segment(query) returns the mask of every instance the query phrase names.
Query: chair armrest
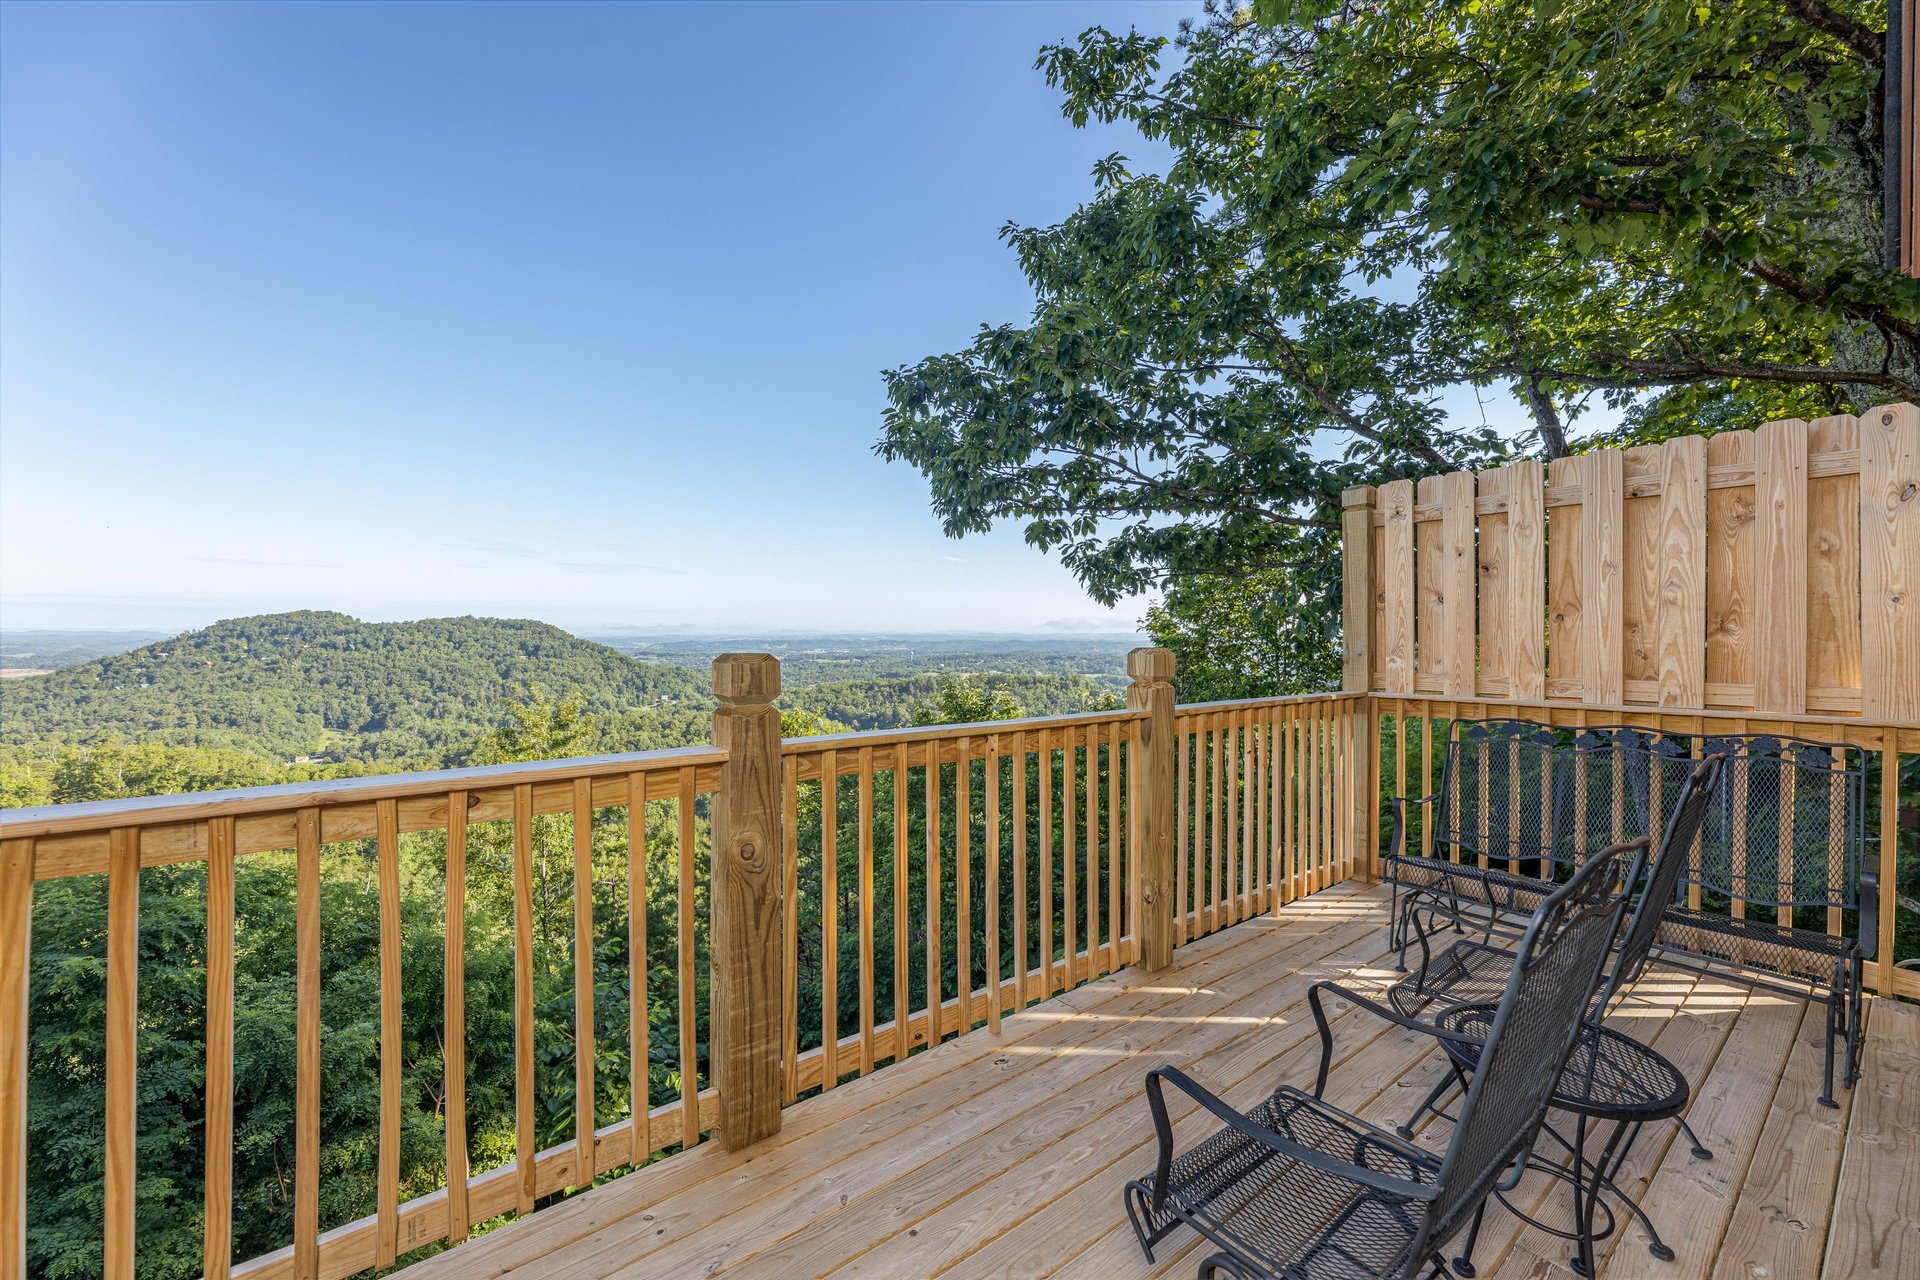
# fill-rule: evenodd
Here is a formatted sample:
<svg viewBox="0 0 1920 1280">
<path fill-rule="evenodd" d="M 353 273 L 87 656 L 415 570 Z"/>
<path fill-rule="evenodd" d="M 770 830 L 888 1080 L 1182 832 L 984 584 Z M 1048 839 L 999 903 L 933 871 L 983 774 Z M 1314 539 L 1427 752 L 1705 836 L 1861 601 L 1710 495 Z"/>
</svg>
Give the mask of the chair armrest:
<svg viewBox="0 0 1920 1280">
<path fill-rule="evenodd" d="M 1479 1045 L 1480 1037 L 1446 1031 L 1431 1023 L 1407 1016 L 1392 1007 L 1374 1000 L 1337 982 L 1323 981 L 1312 985 L 1308 992 L 1309 1003 L 1321 1041 L 1321 1057 L 1313 1093 L 1316 1098 L 1323 1094 L 1330 1067 L 1333 1039 L 1330 1024 L 1323 1007 L 1323 992 L 1330 991 L 1354 1005 L 1398 1026 L 1447 1042 Z"/>
<path fill-rule="evenodd" d="M 1859 954 L 1864 958 L 1873 958 L 1878 956 L 1878 936 L 1880 881 L 1880 854 L 1876 853 L 1863 854 L 1859 879 L 1858 904 Z"/>
<path fill-rule="evenodd" d="M 1405 851 L 1405 808 L 1406 804 L 1425 805 L 1437 802 L 1441 797 L 1441 793 L 1434 793 L 1428 796 L 1415 798 L 1396 796 L 1390 798 L 1392 833 L 1390 844 L 1391 856 L 1403 856 Z"/>
<path fill-rule="evenodd" d="M 1171 1170 L 1172 1134 L 1164 1096 L 1164 1083 L 1171 1083 L 1183 1093 L 1239 1133 L 1290 1159 L 1345 1179 L 1411 1200 L 1432 1201 L 1440 1191 L 1438 1183 L 1420 1183 L 1371 1170 L 1292 1140 L 1250 1120 L 1174 1066 L 1163 1066 L 1147 1073 L 1147 1093 L 1160 1141 L 1160 1154 L 1155 1176 L 1153 1206 L 1155 1213 L 1162 1211 Z M 1396 1144 L 1387 1148 L 1405 1158 L 1414 1159 L 1417 1149 L 1403 1149 Z M 1423 1162 L 1432 1162 L 1431 1154 L 1418 1153 Z"/>
</svg>

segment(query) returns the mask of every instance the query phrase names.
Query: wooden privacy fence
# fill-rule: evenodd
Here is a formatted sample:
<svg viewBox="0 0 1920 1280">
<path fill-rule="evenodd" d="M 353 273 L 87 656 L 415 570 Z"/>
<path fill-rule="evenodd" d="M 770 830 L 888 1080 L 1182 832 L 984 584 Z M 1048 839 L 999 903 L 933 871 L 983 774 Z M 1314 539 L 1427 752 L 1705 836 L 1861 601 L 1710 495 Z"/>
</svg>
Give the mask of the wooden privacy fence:
<svg viewBox="0 0 1920 1280">
<path fill-rule="evenodd" d="M 1349 490 L 1345 496 L 1346 687 L 1390 694 L 1434 693 L 1456 698 L 1854 715 L 1880 722 L 1920 723 L 1920 408 L 1899 403 L 1852 416 L 1767 423 L 1759 428 L 1560 459 Z"/>
<path fill-rule="evenodd" d="M 1171 653 L 1136 649 L 1127 709 L 1073 716 L 780 741 L 777 724 L 778 662 L 765 655 L 725 655 L 715 662 L 715 746 L 15 811 L 0 817 L 0 1280 L 24 1276 L 26 1256 L 28 1110 L 36 897 L 102 917 L 105 1006 L 99 1053 L 104 1089 L 100 1272 L 114 1280 L 134 1274 L 141 1180 L 191 1180 L 203 1159 L 205 1275 L 343 1277 L 467 1235 L 487 1218 L 532 1213 L 538 1200 L 718 1132 L 734 1147 L 776 1131 L 782 1106 L 1134 961 L 1161 968 L 1175 946 L 1362 871 L 1365 693 L 1174 707 Z M 291 1236 L 282 1247 L 236 1262 L 236 1053 L 236 1003 L 270 973 L 239 970 L 241 954 L 293 981 L 289 1140 Z M 160 966 L 204 963 L 205 991 L 203 1146 L 178 1168 L 144 1168 L 141 1040 L 167 1012 L 141 992 Z M 321 1012 L 345 996 L 323 975 L 337 930 L 358 910 L 377 928 L 377 1037 L 367 1067 L 378 1075 L 369 1169 L 341 1170 L 340 1135 L 322 1130 L 338 1054 Z M 480 936 L 511 937 L 511 1157 L 497 1168 L 473 1169 L 472 1033 L 468 997 Z M 288 954 L 259 954 L 262 920 L 235 918 L 237 876 L 292 915 Z M 179 937 L 178 904 L 206 908 L 183 953 L 142 946 L 144 906 Z M 358 1217 L 323 1222 L 322 1170 L 367 1185 Z M 404 998 L 438 1007 L 438 1050 L 402 1043 Z M 405 1115 L 439 1118 L 430 1162 Z M 273 1015 L 240 1007 L 242 1025 Z M 429 912 L 402 911 L 424 892 Z"/>
<path fill-rule="evenodd" d="M 1897 403 L 1861 415 L 1789 421 L 1628 449 L 1348 490 L 1343 515 L 1344 685 L 1368 692 L 1384 733 L 1373 734 L 1372 775 L 1390 795 L 1430 794 L 1445 734 L 1454 719 L 1509 716 L 1572 726 L 1630 724 L 1674 734 L 1775 733 L 1858 746 L 1870 753 L 1868 845 L 1881 856 L 1880 962 L 1867 965 L 1868 984 L 1880 992 L 1920 996 L 1920 976 L 1891 966 L 1899 909 L 1894 889 L 1901 756 L 1920 752 L 1920 409 Z M 1836 933 L 1847 923 L 1834 911 L 1825 926 Z"/>
</svg>

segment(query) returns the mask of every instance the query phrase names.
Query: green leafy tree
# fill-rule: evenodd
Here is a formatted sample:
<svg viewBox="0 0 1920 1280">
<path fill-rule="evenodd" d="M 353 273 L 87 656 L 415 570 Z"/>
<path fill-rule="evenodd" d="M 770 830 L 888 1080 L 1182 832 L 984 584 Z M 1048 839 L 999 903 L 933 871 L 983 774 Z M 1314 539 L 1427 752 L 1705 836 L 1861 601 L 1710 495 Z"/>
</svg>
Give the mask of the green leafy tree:
<svg viewBox="0 0 1920 1280">
<path fill-rule="evenodd" d="M 962 724 L 1017 719 L 1027 714 L 1026 709 L 1010 694 L 981 679 L 969 676 L 942 676 L 932 697 L 917 703 L 909 714 L 913 723 L 923 725 Z"/>
<path fill-rule="evenodd" d="M 1844 0 L 1737 1 L 1709 6 L 1658 0 L 1373 0 L 1367 4 L 1270 0 L 1255 14 L 1214 4 L 1174 42 L 1096 28 L 1039 56 L 1072 121 L 1126 122 L 1173 153 L 1163 173 L 1137 172 L 1118 154 L 1097 165 L 1092 198 L 1057 226 L 1004 228 L 1036 298 L 1028 322 L 985 327 L 967 347 L 890 371 L 882 454 L 922 470 L 945 530 L 956 537 L 1014 519 L 1103 602 L 1196 576 L 1247 577 L 1250 601 L 1274 590 L 1329 623 L 1337 611 L 1337 493 L 1347 485 L 1497 462 L 1519 448 L 1566 454 L 1569 425 L 1598 400 L 1628 410 L 1633 431 L 1652 435 L 1920 397 L 1920 284 L 1882 265 L 1881 6 Z M 1533 436 L 1514 442 L 1446 418 L 1438 395 L 1463 384 L 1504 389 L 1531 415 Z"/>
</svg>

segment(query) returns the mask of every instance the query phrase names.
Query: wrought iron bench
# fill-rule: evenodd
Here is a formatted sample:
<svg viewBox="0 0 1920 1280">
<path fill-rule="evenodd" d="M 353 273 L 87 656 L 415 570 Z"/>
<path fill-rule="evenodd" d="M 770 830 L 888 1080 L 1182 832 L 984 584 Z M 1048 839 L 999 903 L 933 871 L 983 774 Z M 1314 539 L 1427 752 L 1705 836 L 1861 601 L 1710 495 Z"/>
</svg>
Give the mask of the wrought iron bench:
<svg viewBox="0 0 1920 1280">
<path fill-rule="evenodd" d="M 1413 913 L 1419 909 L 1492 936 L 1512 936 L 1515 916 L 1530 910 L 1575 866 L 1606 844 L 1659 829 L 1697 756 L 1725 756 L 1727 775 L 1681 877 L 1682 890 L 1664 916 L 1654 944 L 1665 961 L 1824 1003 L 1828 1022 L 1822 1103 L 1831 1106 L 1836 1040 L 1844 1045 L 1843 1083 L 1857 1080 L 1863 963 L 1877 952 L 1878 869 L 1865 855 L 1865 758 L 1861 748 L 1769 735 L 1704 735 L 1692 738 L 1622 725 L 1571 730 L 1514 720 L 1461 722 L 1447 747 L 1440 792 L 1409 803 L 1425 808 L 1432 833 L 1432 854 L 1408 848 L 1406 803 L 1395 800 L 1392 848 L 1384 863 L 1394 894 L 1393 926 L 1403 968 Z M 1834 925 L 1844 912 L 1857 912 L 1858 938 L 1842 936 Z"/>
<path fill-rule="evenodd" d="M 1446 747 L 1439 791 L 1415 800 L 1394 797 L 1391 847 L 1383 862 L 1392 891 L 1392 926 L 1403 969 L 1412 913 L 1422 906 L 1484 931 L 1501 932 L 1500 922 L 1525 917 L 1580 864 L 1597 852 L 1658 831 L 1693 768 L 1689 743 L 1666 735 L 1616 728 L 1567 729 L 1521 720 L 1458 721 Z M 1424 811 L 1425 848 L 1409 849 L 1408 805 Z"/>
<path fill-rule="evenodd" d="M 1624 898 L 1611 890 L 1618 879 L 1614 853 L 1599 854 L 1550 895 L 1520 938 L 1512 971 L 1484 1036 L 1456 1036 L 1478 1046 L 1478 1064 L 1445 1155 L 1422 1150 L 1299 1089 L 1284 1085 L 1244 1114 L 1170 1065 L 1148 1073 L 1147 1092 L 1158 1141 L 1155 1167 L 1124 1187 L 1127 1214 L 1150 1263 L 1155 1245 L 1185 1223 L 1219 1249 L 1201 1264 L 1200 1274 L 1248 1277 L 1409 1277 L 1443 1262 L 1438 1251 L 1477 1218 L 1488 1196 L 1523 1167 L 1621 921 Z M 1224 1123 L 1214 1135 L 1176 1156 L 1165 1090 L 1170 1083 Z"/>
</svg>

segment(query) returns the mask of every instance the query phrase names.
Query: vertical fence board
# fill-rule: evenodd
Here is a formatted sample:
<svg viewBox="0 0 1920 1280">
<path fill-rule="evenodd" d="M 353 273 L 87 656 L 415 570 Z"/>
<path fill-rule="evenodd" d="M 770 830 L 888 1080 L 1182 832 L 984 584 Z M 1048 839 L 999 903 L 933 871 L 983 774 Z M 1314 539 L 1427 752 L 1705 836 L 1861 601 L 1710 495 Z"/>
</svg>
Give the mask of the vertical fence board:
<svg viewBox="0 0 1920 1280">
<path fill-rule="evenodd" d="M 1585 511 L 1577 501 L 1553 506 L 1547 514 L 1548 604 L 1548 680 L 1545 694 L 1550 697 L 1580 697 L 1590 670 L 1585 651 L 1584 597 L 1581 566 Z M 1549 488 L 1579 493 L 1583 462 L 1580 458 L 1554 459 L 1547 467 Z"/>
<path fill-rule="evenodd" d="M 1750 483 L 1709 488 L 1707 512 L 1708 531 L 1706 679 L 1709 688 L 1754 684 L 1752 637 L 1756 534 L 1753 488 Z M 1707 461 L 1710 470 L 1740 471 L 1754 466 L 1755 438 L 1751 431 L 1723 432 L 1707 439 Z"/>
<path fill-rule="evenodd" d="M 1544 473 L 1540 462 L 1526 459 L 1506 468 L 1507 532 L 1507 614 L 1503 623 L 1511 638 L 1505 647 L 1509 669 L 1509 697 L 1538 699 L 1546 697 L 1546 628 L 1542 620 L 1546 610 L 1545 560 L 1546 544 Z"/>
<path fill-rule="evenodd" d="M 1869 717 L 1905 721 L 1920 720 L 1920 408 L 1906 404 L 1878 407 L 1860 418 L 1862 591 L 1863 613 L 1862 647 L 1863 711 Z"/>
<path fill-rule="evenodd" d="M 1372 486 L 1349 487 L 1342 493 L 1342 566 L 1343 570 L 1342 625 L 1346 641 L 1343 647 L 1343 690 L 1364 691 L 1370 688 L 1373 669 L 1372 633 L 1375 602 L 1370 576 L 1374 560 L 1372 549 Z"/>
<path fill-rule="evenodd" d="M 1657 700 L 1663 706 L 1700 707 L 1705 698 L 1706 455 L 1704 438 L 1694 436 L 1669 440 L 1662 453 L 1662 488 L 1659 500 L 1658 595 L 1655 623 Z"/>
<path fill-rule="evenodd" d="M 1398 692 L 1414 690 L 1415 664 L 1414 481 L 1401 479 L 1381 487 L 1380 493 L 1385 522 L 1382 538 L 1384 561 L 1382 576 L 1383 628 L 1381 641 L 1385 690 Z"/>
<path fill-rule="evenodd" d="M 1515 581 L 1509 564 L 1510 540 L 1508 497 L 1511 468 L 1497 468 L 1480 473 L 1476 480 L 1479 501 L 1494 508 L 1479 515 L 1477 546 L 1478 610 L 1480 626 L 1478 693 L 1500 696 L 1508 694 L 1515 673 L 1511 649 L 1515 638 L 1513 625 Z"/>
<path fill-rule="evenodd" d="M 1583 514 L 1582 567 L 1584 610 L 1584 661 L 1590 664 L 1585 677 L 1584 702 L 1616 705 L 1624 700 L 1624 586 L 1623 561 L 1625 552 L 1623 455 L 1618 450 L 1603 450 L 1583 456 Z"/>
<path fill-rule="evenodd" d="M 1858 458 L 1859 426 L 1851 414 L 1817 419 L 1809 425 L 1809 477 L 1807 485 L 1807 628 L 1806 677 L 1809 699 L 1859 698 L 1861 689 L 1860 476 L 1857 469 L 1849 473 L 1814 475 L 1812 462 L 1838 461 L 1837 454 Z M 1822 709 L 1834 709 L 1824 700 Z"/>
<path fill-rule="evenodd" d="M 1808 505 L 1808 426 L 1796 419 L 1765 423 L 1758 431 L 1755 444 L 1754 554 L 1758 589 L 1754 599 L 1754 706 L 1757 710 L 1801 714 L 1807 707 Z"/>
<path fill-rule="evenodd" d="M 1442 608 L 1443 691 L 1453 696 L 1473 697 L 1477 691 L 1475 584 L 1476 580 L 1476 487 L 1474 474 L 1462 471 L 1441 477 L 1438 488 L 1443 506 L 1441 528 L 1442 583 L 1440 593 Z"/>
<path fill-rule="evenodd" d="M 1646 695 L 1657 687 L 1660 639 L 1658 621 L 1664 579 L 1662 571 L 1662 495 L 1660 488 L 1665 452 L 1663 445 L 1646 445 L 1623 450 L 1623 496 L 1621 515 L 1622 676 L 1624 698 L 1636 701 L 1653 700 Z"/>
</svg>

